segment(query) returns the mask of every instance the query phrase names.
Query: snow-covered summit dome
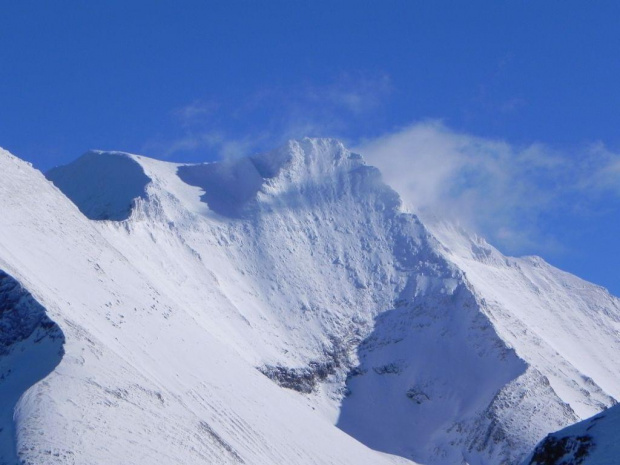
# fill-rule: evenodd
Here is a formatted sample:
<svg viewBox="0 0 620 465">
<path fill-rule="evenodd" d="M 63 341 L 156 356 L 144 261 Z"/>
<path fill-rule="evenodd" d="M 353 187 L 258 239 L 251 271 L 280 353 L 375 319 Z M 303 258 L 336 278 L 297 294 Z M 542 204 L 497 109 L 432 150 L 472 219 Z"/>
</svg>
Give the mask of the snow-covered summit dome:
<svg viewBox="0 0 620 465">
<path fill-rule="evenodd" d="M 197 164 L 185 164 L 164 162 L 137 155 L 115 151 L 90 151 L 68 165 L 52 169 L 46 175 L 89 219 L 122 221 L 129 218 L 137 200 L 149 197 L 148 185 L 155 180 L 158 186 L 154 189 L 175 195 L 173 176 L 178 176 L 184 183 L 202 189 L 201 200 L 214 212 L 225 217 L 241 217 L 248 205 L 257 199 L 257 194 L 264 189 L 291 189 L 292 184 L 298 187 L 313 185 L 338 183 L 338 176 L 356 169 L 366 170 L 378 177 L 378 170 L 366 166 L 361 156 L 348 151 L 340 141 L 333 139 L 317 139 L 305 138 L 301 140 L 291 140 L 278 149 L 254 156 Z M 184 206 L 191 210 L 197 210 L 190 205 Z"/>
<path fill-rule="evenodd" d="M 124 220 L 130 216 L 135 199 L 145 197 L 147 185 L 151 179 L 145 175 L 144 170 L 133 155 L 121 152 L 106 152 L 93 150 L 86 153 L 75 161 L 68 165 L 52 169 L 46 175 L 89 219 L 100 220 Z"/>
</svg>

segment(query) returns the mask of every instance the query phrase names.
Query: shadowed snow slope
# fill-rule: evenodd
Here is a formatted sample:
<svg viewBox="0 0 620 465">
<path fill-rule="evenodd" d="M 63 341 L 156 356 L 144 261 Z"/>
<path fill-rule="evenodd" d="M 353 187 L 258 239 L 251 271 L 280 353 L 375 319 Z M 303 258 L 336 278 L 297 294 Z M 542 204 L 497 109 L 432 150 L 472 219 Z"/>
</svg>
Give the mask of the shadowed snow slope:
<svg viewBox="0 0 620 465">
<path fill-rule="evenodd" d="M 123 220 L 128 218 L 135 199 L 145 195 L 145 186 L 149 181 L 140 166 L 123 153 L 90 151 L 68 167 L 52 169 L 47 174 L 47 178 L 51 181 L 69 197 L 86 217 L 95 220 Z"/>
<path fill-rule="evenodd" d="M 95 152 L 48 174 L 66 197 L 32 168 L 5 152 L 0 153 L 0 265 L 33 294 L 65 335 L 65 355 L 52 373 L 21 396 L 15 411 L 16 451 L 25 463 L 266 463 L 376 464 L 380 463 L 479 464 L 519 463 L 543 436 L 615 403 L 620 372 L 619 301 L 601 289 L 550 267 L 539 259 L 506 258 L 487 244 L 447 224 L 423 225 L 415 215 L 402 211 L 398 194 L 381 181 L 380 173 L 334 140 L 303 139 L 266 154 L 231 162 L 193 165 L 167 163 L 129 154 Z"/>
<path fill-rule="evenodd" d="M 620 430 L 620 406 L 614 406 L 604 412 L 548 436 L 539 444 L 523 465 L 611 465 L 619 462 L 620 454 L 620 442 L 618 438 Z"/>
<path fill-rule="evenodd" d="M 15 446 L 15 431 L 13 418 L 17 401 L 26 390 L 46 376 L 56 367 L 62 358 L 64 337 L 58 326 L 47 317 L 44 308 L 13 278 L 0 270 L 0 463 L 14 465 L 20 462 Z"/>
</svg>

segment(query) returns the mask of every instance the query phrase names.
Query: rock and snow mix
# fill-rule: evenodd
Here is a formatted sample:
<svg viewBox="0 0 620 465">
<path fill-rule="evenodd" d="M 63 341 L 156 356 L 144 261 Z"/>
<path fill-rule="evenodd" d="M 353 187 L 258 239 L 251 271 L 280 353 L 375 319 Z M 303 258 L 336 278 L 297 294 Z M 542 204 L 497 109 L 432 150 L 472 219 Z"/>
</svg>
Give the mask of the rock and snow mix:
<svg viewBox="0 0 620 465">
<path fill-rule="evenodd" d="M 0 328 L 11 326 L 17 336 L 0 341 L 0 464 L 119 463 L 377 464 L 381 463 L 476 464 L 520 463 L 545 435 L 613 405 L 620 392 L 620 302 L 602 289 L 551 267 L 539 258 L 507 258 L 482 240 L 444 222 L 424 223 L 402 208 L 398 194 L 382 182 L 379 172 L 335 140 L 303 139 L 264 155 L 219 163 L 192 165 L 168 163 L 119 152 L 90 152 L 74 163 L 43 175 L 5 151 L 0 154 Z M 16 316 L 30 307 L 33 315 L 15 330 Z"/>
<path fill-rule="evenodd" d="M 620 431 L 620 406 L 614 406 L 607 410 L 581 422 L 549 435 L 540 443 L 522 465 L 612 465 L 618 463 L 620 459 L 620 441 L 618 441 L 618 435 Z"/>
</svg>

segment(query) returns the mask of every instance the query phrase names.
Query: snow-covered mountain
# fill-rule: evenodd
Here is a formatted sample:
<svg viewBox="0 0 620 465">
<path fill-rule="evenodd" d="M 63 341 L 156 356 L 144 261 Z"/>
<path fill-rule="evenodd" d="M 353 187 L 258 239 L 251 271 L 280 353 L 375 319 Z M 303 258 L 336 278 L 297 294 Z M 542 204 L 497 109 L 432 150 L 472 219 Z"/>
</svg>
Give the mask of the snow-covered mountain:
<svg viewBox="0 0 620 465">
<path fill-rule="evenodd" d="M 43 175 L 6 152 L 0 152 L 0 442 L 0 463 L 144 464 L 149 463 L 347 464 L 418 463 L 442 465 L 520 463 L 543 436 L 611 406 L 620 395 L 620 301 L 602 289 L 551 267 L 539 258 L 507 258 L 482 240 L 444 222 L 424 223 L 402 208 L 399 197 L 363 159 L 333 140 L 303 139 L 263 155 L 226 162 L 194 165 L 174 164 L 118 152 L 90 152 L 71 164 Z"/>
</svg>

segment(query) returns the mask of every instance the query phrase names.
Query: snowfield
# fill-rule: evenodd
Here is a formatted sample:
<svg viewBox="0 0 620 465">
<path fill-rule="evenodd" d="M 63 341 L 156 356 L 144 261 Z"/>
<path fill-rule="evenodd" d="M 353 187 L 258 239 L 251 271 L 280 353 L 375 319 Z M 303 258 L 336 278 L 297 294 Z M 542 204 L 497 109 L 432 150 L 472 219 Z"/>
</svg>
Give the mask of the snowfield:
<svg viewBox="0 0 620 465">
<path fill-rule="evenodd" d="M 334 139 L 304 139 L 259 156 L 226 162 L 194 165 L 169 163 L 119 152 L 89 152 L 72 164 L 52 170 L 45 176 L 5 151 L 0 154 L 0 464 L 239 464 L 516 464 L 522 462 L 544 436 L 615 404 L 620 392 L 620 301 L 602 289 L 558 270 L 536 257 L 507 258 L 487 243 L 447 222 L 423 222 L 402 207 L 399 195 L 382 181 L 380 172 Z"/>
</svg>

